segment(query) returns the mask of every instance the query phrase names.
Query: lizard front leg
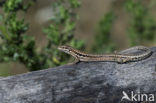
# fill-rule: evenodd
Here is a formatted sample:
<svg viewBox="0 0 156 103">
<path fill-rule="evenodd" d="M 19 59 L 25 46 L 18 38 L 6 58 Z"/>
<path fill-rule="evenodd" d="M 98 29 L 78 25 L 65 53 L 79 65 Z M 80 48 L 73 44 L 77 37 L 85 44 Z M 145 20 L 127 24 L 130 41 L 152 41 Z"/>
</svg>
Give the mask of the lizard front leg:
<svg viewBox="0 0 156 103">
<path fill-rule="evenodd" d="M 80 61 L 81 60 L 77 57 L 75 57 L 73 62 L 71 63 L 66 64 L 69 65 L 78 64 Z"/>
</svg>

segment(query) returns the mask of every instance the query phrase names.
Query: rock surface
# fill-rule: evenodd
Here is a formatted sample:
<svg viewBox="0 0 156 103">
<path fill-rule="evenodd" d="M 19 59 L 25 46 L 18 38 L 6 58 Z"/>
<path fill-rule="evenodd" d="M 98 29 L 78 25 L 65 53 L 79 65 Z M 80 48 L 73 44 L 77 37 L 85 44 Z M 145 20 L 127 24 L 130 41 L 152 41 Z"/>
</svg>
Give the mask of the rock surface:
<svg viewBox="0 0 156 103">
<path fill-rule="evenodd" d="M 135 62 L 131 62 L 124 64 L 120 64 L 113 62 L 81 62 L 77 64 L 71 65 L 67 65 L 49 69 L 28 73 L 4 78 L 0 78 L 0 103 L 129 103 L 129 101 L 125 99 L 121 100 L 123 96 L 123 90 L 128 95 L 131 100 L 131 95 L 132 91 L 137 94 L 147 93 L 156 95 L 156 46 L 150 49 L 154 52 L 150 57 L 144 60 L 139 61 Z M 132 51 L 125 51 L 130 53 L 134 51 Z M 146 99 L 149 99 L 150 95 L 146 95 L 149 97 Z M 136 97 L 138 101 L 138 94 Z M 139 101 L 135 103 L 140 103 Z"/>
</svg>

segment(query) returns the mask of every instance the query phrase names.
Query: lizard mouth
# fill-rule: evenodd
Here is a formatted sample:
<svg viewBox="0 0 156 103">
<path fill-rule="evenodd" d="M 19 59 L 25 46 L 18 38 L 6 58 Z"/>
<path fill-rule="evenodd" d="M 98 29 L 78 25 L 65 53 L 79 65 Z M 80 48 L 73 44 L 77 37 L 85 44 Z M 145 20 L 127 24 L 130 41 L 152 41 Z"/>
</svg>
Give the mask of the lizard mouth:
<svg viewBox="0 0 156 103">
<path fill-rule="evenodd" d="M 63 50 L 59 47 L 56 49 L 61 50 Z"/>
<path fill-rule="evenodd" d="M 68 53 L 67 50 L 62 48 L 63 47 L 58 47 L 57 49 L 63 52 Z"/>
<path fill-rule="evenodd" d="M 63 51 L 63 49 L 60 45 L 57 49 L 61 51 Z"/>
</svg>

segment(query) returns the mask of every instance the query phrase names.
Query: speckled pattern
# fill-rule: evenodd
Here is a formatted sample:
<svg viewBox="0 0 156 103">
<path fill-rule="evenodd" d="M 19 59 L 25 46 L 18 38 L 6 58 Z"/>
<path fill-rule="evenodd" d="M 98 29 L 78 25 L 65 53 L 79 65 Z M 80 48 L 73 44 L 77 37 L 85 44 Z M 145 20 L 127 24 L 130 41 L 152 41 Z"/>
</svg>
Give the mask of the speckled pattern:
<svg viewBox="0 0 156 103">
<path fill-rule="evenodd" d="M 0 103 L 130 103 L 125 101 L 121 102 L 122 95 L 122 91 L 126 91 L 127 93 L 131 91 L 145 93 L 156 93 L 156 46 L 150 49 L 154 52 L 150 57 L 144 60 L 139 61 L 135 62 L 131 62 L 124 64 L 120 64 L 112 62 L 81 62 L 77 64 L 73 65 L 68 65 L 62 66 L 55 68 L 33 72 L 20 75 L 3 78 L 0 78 Z M 134 51 L 126 51 L 126 53 L 130 53 Z"/>
</svg>

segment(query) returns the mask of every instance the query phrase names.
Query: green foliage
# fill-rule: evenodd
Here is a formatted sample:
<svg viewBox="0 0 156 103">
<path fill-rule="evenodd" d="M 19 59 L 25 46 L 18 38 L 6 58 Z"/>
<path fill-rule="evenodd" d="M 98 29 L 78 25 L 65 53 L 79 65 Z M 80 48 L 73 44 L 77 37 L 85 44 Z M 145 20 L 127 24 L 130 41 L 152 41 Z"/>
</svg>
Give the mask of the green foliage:
<svg viewBox="0 0 156 103">
<path fill-rule="evenodd" d="M 92 51 L 95 52 L 101 53 L 105 52 L 109 53 L 107 52 L 111 52 L 114 51 L 116 46 L 115 45 L 112 41 L 110 36 L 111 34 L 111 33 L 113 22 L 115 18 L 115 16 L 113 12 L 108 12 L 101 20 L 98 27 L 97 33 L 95 39 L 95 44 L 93 46 Z"/>
<path fill-rule="evenodd" d="M 140 3 L 144 1 L 137 2 L 140 0 L 125 0 L 124 3 L 123 3 L 128 13 L 132 14 L 131 15 L 130 19 L 131 19 L 130 25 L 128 29 L 128 38 L 131 46 L 138 45 L 145 43 L 150 43 L 154 42 L 155 39 L 156 23 L 155 21 L 150 14 L 150 7 L 147 7 L 152 5 L 148 4 L 150 5 L 142 5 L 144 4 Z M 94 46 L 93 44 L 92 51 L 95 52 L 101 53 L 106 52 L 111 52 L 115 50 L 116 48 L 116 46 L 114 42 L 112 42 L 111 37 L 111 33 L 113 22 L 115 19 L 114 13 L 112 12 L 108 12 L 101 20 L 98 27 L 97 32 L 95 39 Z"/>
<path fill-rule="evenodd" d="M 26 24 L 24 23 L 24 19 L 18 19 L 17 14 L 20 11 L 26 12 L 26 11 L 32 2 L 31 0 L 27 1 L 27 3 L 24 3 L 23 0 L 7 0 L 2 6 L 4 13 L 0 15 L 2 15 L 2 19 L 0 22 L 0 29 L 1 33 L 0 35 L 3 41 L 0 45 L 0 62 L 18 61 L 24 64 L 29 68 L 32 70 L 34 70 L 42 68 L 42 62 L 38 60 L 38 56 L 35 51 L 35 41 L 32 39 L 28 39 L 24 38 L 27 36 L 24 33 L 26 32 L 28 28 L 28 24 Z M 26 41 L 28 42 L 25 42 Z"/>
<path fill-rule="evenodd" d="M 80 3 L 76 0 L 71 0 L 67 1 L 63 0 L 56 0 L 53 6 L 53 12 L 55 12 L 55 14 L 53 18 L 52 19 L 52 24 L 51 24 L 43 31 L 45 32 L 48 39 L 48 43 L 46 47 L 40 52 L 36 52 L 35 42 L 34 38 L 25 34 L 28 29 L 28 24 L 24 23 L 24 19 L 19 19 L 16 15 L 20 12 L 26 12 L 31 5 L 32 5 L 34 1 L 30 0 L 24 2 L 24 0 L 6 0 L 4 4 L 2 6 L 4 13 L 1 14 L 0 19 L 0 36 L 2 40 L 2 43 L 0 43 L 0 62 L 18 61 L 24 64 L 28 69 L 32 71 L 35 70 L 43 69 L 61 64 L 68 60 L 68 56 L 63 54 L 63 53 L 58 52 L 57 47 L 59 45 L 65 44 L 69 44 L 75 47 L 80 48 L 83 46 L 83 42 L 75 40 L 73 36 L 74 36 L 75 22 L 77 16 L 76 15 L 74 10 L 78 7 L 79 7 Z"/>
<path fill-rule="evenodd" d="M 146 41 L 149 42 L 153 41 L 154 39 L 156 28 L 156 23 L 152 17 L 151 17 L 149 13 L 149 9 L 148 7 L 143 5 L 143 4 L 140 3 L 142 2 L 136 2 L 133 0 L 126 0 L 125 5 L 126 8 L 129 13 L 131 13 L 131 15 L 132 21 L 130 25 L 128 34 L 129 34 L 130 43 L 132 46 L 135 45 L 141 44 Z"/>
<path fill-rule="evenodd" d="M 58 45 L 63 45 L 68 44 L 78 49 L 82 48 L 84 43 L 82 43 L 84 42 L 79 40 L 79 41 L 74 39 L 75 22 L 77 18 L 77 16 L 74 10 L 78 7 L 79 7 L 80 3 L 76 0 L 68 0 L 69 2 L 68 6 L 66 0 L 59 0 L 53 4 L 53 11 L 55 14 L 51 21 L 54 22 L 48 26 L 44 31 L 46 34 L 48 38 L 48 45 L 45 49 L 47 53 L 47 59 L 47 63 L 52 66 L 54 66 L 66 63 L 68 61 L 69 57 L 66 55 L 58 51 L 56 47 L 60 46 Z M 52 58 L 52 62 L 48 61 Z M 54 51 L 51 51 L 52 50 Z"/>
<path fill-rule="evenodd" d="M 57 66 L 68 62 L 69 56 L 63 53 L 58 51 L 57 48 L 59 45 L 63 45 L 68 44 L 78 49 L 84 48 L 84 43 L 80 40 L 76 40 L 74 37 L 74 33 L 76 25 L 77 16 L 76 11 L 79 6 L 80 8 L 80 2 L 77 0 L 58 0 L 54 1 L 52 7 L 53 7 L 52 11 L 54 15 L 52 16 L 51 20 L 51 24 L 43 30 L 48 41 L 47 45 L 43 48 L 36 48 L 34 38 L 25 34 L 28 29 L 29 25 L 25 22 L 24 18 L 18 18 L 17 14 L 23 13 L 25 14 L 30 6 L 34 3 L 35 0 L 26 0 L 28 1 L 20 0 L 5 0 L 4 4 L 2 5 L 3 13 L 0 14 L 0 37 L 2 41 L 0 44 L 0 62 L 4 62 L 17 61 L 23 63 L 30 71 L 37 70 Z M 156 24 L 153 18 L 149 14 L 150 9 L 139 2 L 132 0 L 124 0 L 124 5 L 127 10 L 131 15 L 131 19 L 132 21 L 128 30 L 129 38 L 131 45 L 137 45 L 142 43 L 146 41 L 150 42 L 154 40 Z M 111 11 L 106 14 L 101 20 L 98 27 L 94 45 L 93 46 L 91 51 L 101 53 L 106 52 L 110 52 L 114 51 L 116 47 L 115 43 L 111 39 L 111 32 L 115 17 L 114 13 Z M 39 49 L 40 51 L 35 51 Z"/>
</svg>

